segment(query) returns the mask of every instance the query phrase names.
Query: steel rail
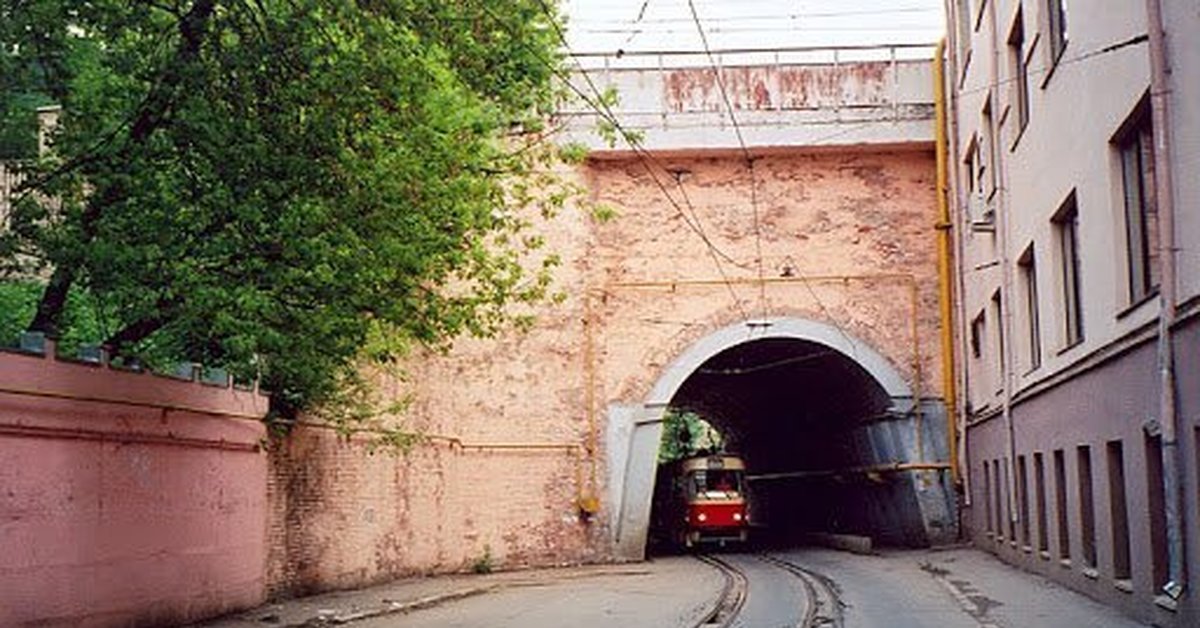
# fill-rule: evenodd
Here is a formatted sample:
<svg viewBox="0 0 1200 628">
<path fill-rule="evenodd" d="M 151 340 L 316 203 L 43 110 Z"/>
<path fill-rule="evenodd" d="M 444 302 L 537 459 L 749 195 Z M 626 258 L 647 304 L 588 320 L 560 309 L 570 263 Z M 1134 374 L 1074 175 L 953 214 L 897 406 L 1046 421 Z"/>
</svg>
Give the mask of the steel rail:
<svg viewBox="0 0 1200 628">
<path fill-rule="evenodd" d="M 757 556 L 762 561 L 782 569 L 793 575 L 803 583 L 808 600 L 802 621 L 797 625 L 801 628 L 844 628 L 843 606 L 837 588 L 828 578 L 820 574 L 773 555 L 761 553 Z"/>
<path fill-rule="evenodd" d="M 730 628 L 738 617 L 745 602 L 747 593 L 748 583 L 746 576 L 740 569 L 728 562 L 715 556 L 706 554 L 696 554 L 696 559 L 709 565 L 721 572 L 725 581 L 720 595 L 716 604 L 712 610 L 701 617 L 700 621 L 693 628 Z"/>
</svg>

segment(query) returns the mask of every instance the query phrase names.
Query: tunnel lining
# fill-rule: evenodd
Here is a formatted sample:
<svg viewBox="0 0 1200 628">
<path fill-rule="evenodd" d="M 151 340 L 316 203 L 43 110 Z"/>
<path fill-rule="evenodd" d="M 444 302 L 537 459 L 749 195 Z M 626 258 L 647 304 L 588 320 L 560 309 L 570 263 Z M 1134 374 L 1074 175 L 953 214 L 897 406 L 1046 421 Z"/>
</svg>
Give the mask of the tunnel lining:
<svg viewBox="0 0 1200 628">
<path fill-rule="evenodd" d="M 853 362 L 875 381 L 891 401 L 893 410 L 903 413 L 912 409 L 914 400 L 912 389 L 889 360 L 868 345 L 835 326 L 811 320 L 784 317 L 742 322 L 723 328 L 696 341 L 667 366 L 641 405 L 630 409 L 623 420 L 624 426 L 609 427 L 614 434 L 624 434 L 621 452 L 617 459 L 621 461 L 621 479 L 613 489 L 613 515 L 615 549 L 618 556 L 633 559 L 643 559 L 651 510 L 651 503 L 664 413 L 687 380 L 709 360 L 726 351 L 758 340 L 777 339 L 797 340 L 826 346 Z"/>
</svg>

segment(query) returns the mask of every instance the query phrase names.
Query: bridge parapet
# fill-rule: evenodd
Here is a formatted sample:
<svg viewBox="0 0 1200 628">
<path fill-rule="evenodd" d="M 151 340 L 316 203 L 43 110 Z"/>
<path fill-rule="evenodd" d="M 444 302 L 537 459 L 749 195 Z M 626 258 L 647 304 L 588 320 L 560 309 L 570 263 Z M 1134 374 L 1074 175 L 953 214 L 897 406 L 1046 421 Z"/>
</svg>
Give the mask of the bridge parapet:
<svg viewBox="0 0 1200 628">
<path fill-rule="evenodd" d="M 933 143 L 933 107 L 932 48 L 928 46 L 891 46 L 877 47 L 807 48 L 714 51 L 712 59 L 704 53 L 665 51 L 575 55 L 579 68 L 570 80 L 594 103 L 597 99 L 588 80 L 599 90 L 615 88 L 620 101 L 611 110 L 623 128 L 642 134 L 642 146 L 650 151 L 741 150 L 737 129 L 748 148 L 760 151 L 772 148 L 874 146 Z M 594 130 L 601 118 L 589 104 L 577 98 L 563 109 L 567 141 L 581 142 L 594 151 L 595 156 L 616 155 L 630 151 L 624 141 L 610 147 Z M 720 70 L 720 83 L 713 65 Z"/>
</svg>

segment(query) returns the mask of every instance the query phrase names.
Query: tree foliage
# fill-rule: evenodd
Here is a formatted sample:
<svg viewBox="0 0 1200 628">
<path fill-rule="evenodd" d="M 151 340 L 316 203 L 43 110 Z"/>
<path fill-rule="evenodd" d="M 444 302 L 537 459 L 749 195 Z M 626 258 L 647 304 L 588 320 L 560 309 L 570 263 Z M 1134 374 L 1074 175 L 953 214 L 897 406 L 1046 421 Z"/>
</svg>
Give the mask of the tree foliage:
<svg viewBox="0 0 1200 628">
<path fill-rule="evenodd" d="M 673 407 L 666 409 L 663 420 L 663 431 L 658 457 L 659 465 L 708 452 L 715 452 L 723 450 L 725 443 L 723 436 L 702 416 L 694 412 Z"/>
<path fill-rule="evenodd" d="M 542 127 L 562 96 L 552 80 L 560 62 L 552 13 L 544 0 L 373 0 L 0 0 L 0 128 L 14 145 L 34 106 L 52 102 L 63 107 L 51 152 L 31 166 L 8 231 L 0 236 L 0 272 L 10 277 L 39 275 L 48 279 L 28 328 L 55 336 L 65 334 L 67 305 L 75 293 L 86 293 L 98 300 L 107 347 L 127 355 L 151 345 L 189 360 L 227 366 L 237 374 L 261 376 L 277 410 L 288 414 L 334 400 L 359 371 L 361 357 L 387 363 L 413 342 L 437 345 L 461 333 L 492 334 L 509 319 L 510 304 L 543 298 L 555 257 L 543 254 L 532 268 L 526 259 L 541 238 L 521 236 L 538 209 L 547 214 L 567 200 L 571 187 L 547 172 L 560 153 L 548 145 Z"/>
</svg>

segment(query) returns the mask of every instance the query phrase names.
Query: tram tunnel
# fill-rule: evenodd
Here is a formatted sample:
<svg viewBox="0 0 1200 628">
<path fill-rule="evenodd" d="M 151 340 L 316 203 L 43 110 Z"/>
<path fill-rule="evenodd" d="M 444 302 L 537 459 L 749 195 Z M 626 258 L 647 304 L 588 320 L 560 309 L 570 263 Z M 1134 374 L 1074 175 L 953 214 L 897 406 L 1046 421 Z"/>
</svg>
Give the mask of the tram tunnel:
<svg viewBox="0 0 1200 628">
<path fill-rule="evenodd" d="M 944 432 L 930 422 L 940 405 L 914 406 L 911 399 L 896 399 L 854 358 L 821 343 L 795 338 L 763 338 L 734 345 L 710 357 L 688 375 L 668 404 L 675 411 L 693 412 L 711 423 L 725 438 L 725 450 L 745 458 L 757 540 L 768 543 L 798 543 L 816 533 L 867 535 L 878 545 L 924 546 L 953 537 L 951 494 L 944 471 L 897 469 L 896 462 L 918 467 L 926 460 L 944 460 Z"/>
</svg>

